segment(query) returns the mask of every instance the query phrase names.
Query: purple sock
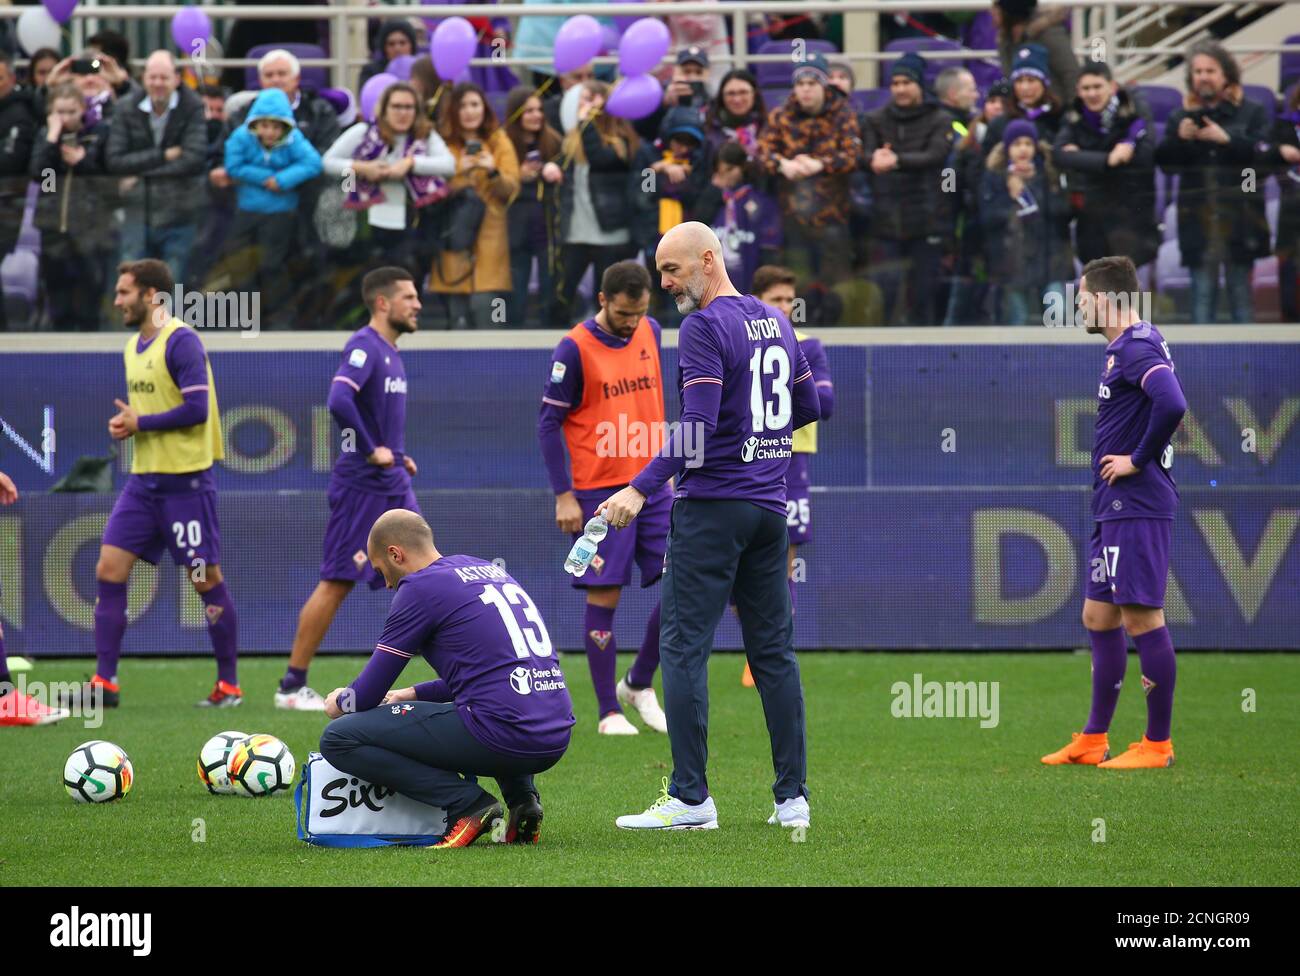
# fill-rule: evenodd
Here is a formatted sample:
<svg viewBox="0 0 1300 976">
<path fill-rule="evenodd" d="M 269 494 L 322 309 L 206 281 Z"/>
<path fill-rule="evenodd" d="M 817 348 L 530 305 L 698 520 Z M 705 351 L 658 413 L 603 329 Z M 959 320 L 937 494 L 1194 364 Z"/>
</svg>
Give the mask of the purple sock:
<svg viewBox="0 0 1300 976">
<path fill-rule="evenodd" d="M 628 685 L 638 689 L 652 686 L 654 674 L 660 661 L 660 625 L 661 611 L 660 604 L 657 602 L 648 620 L 642 645 L 627 675 Z"/>
<path fill-rule="evenodd" d="M 308 669 L 289 666 L 280 682 L 279 689 L 281 693 L 288 693 L 303 687 L 307 684 L 307 677 Z"/>
<path fill-rule="evenodd" d="M 1172 709 L 1176 675 L 1175 651 L 1167 628 L 1163 626 L 1134 638 L 1139 654 L 1143 687 L 1146 693 L 1148 716 L 1146 738 L 1154 742 L 1170 740 Z"/>
<path fill-rule="evenodd" d="M 116 683 L 117 667 L 121 652 L 121 646 L 127 623 L 127 584 L 97 581 L 97 597 L 93 613 L 96 654 L 97 659 L 96 674 L 107 681 Z"/>
<path fill-rule="evenodd" d="M 1088 631 L 1092 652 L 1092 698 L 1090 714 L 1084 730 L 1085 735 L 1108 732 L 1116 708 L 1127 664 L 1127 649 L 1124 629 L 1120 627 L 1108 631 Z"/>
<path fill-rule="evenodd" d="M 238 618 L 224 581 L 201 595 L 205 608 L 209 634 L 218 666 L 218 680 L 237 686 L 237 642 Z"/>
<path fill-rule="evenodd" d="M 622 712 L 616 694 L 616 644 L 613 633 L 614 609 L 587 603 L 584 616 L 585 647 L 601 718 L 612 712 Z"/>
</svg>

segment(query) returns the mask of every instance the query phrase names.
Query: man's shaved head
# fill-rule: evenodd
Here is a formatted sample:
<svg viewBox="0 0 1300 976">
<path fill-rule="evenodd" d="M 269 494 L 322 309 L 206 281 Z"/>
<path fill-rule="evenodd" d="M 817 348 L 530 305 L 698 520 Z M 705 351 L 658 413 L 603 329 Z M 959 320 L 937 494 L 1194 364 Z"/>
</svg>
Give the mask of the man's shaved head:
<svg viewBox="0 0 1300 976">
<path fill-rule="evenodd" d="M 696 221 L 689 221 L 671 228 L 662 238 L 656 252 L 656 264 L 661 276 L 662 287 L 672 295 L 680 312 L 689 313 L 703 307 L 718 294 L 735 294 L 726 271 L 721 244 L 715 232 L 706 224 Z"/>
<path fill-rule="evenodd" d="M 432 529 L 420 514 L 406 509 L 393 509 L 382 514 L 373 525 L 368 538 L 368 552 L 371 563 L 384 577 L 389 587 L 394 588 L 403 577 L 424 568 L 441 557 L 434 545 Z"/>
</svg>

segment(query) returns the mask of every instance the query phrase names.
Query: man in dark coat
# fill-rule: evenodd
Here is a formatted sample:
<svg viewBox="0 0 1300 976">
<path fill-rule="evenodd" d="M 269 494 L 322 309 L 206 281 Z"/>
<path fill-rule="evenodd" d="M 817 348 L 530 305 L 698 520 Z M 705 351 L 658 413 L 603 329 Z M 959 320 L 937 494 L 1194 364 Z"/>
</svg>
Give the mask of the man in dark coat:
<svg viewBox="0 0 1300 976">
<path fill-rule="evenodd" d="M 0 261 L 16 246 L 21 227 L 28 183 L 27 173 L 36 127 L 30 91 L 18 84 L 11 56 L 0 51 Z M 0 331 L 7 329 L 3 296 L 0 294 Z"/>
</svg>

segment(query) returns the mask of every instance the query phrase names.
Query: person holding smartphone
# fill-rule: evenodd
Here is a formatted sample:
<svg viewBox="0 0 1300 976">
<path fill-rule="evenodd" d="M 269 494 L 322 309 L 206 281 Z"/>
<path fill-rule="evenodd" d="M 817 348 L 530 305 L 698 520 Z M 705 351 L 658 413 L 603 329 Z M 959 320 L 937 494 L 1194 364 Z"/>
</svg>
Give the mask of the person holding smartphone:
<svg viewBox="0 0 1300 976">
<path fill-rule="evenodd" d="M 512 289 L 506 324 L 514 329 L 527 327 L 528 291 L 534 259 L 538 270 L 539 326 L 548 326 L 546 309 L 552 295 L 557 244 L 556 227 L 559 186 L 564 175 L 556 160 L 560 157 L 562 135 L 546 121 L 543 101 L 530 86 L 524 85 L 511 90 L 506 103 L 506 131 L 520 160 L 520 192 L 511 205 L 507 219 L 510 248 Z"/>
</svg>

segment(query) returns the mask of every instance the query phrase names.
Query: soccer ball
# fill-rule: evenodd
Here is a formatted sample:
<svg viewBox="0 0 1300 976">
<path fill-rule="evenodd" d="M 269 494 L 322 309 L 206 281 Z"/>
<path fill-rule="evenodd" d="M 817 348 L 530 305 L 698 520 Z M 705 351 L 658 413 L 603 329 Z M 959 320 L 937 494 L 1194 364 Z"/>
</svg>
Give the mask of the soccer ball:
<svg viewBox="0 0 1300 976">
<path fill-rule="evenodd" d="M 248 737 L 246 733 L 235 731 L 225 731 L 213 736 L 201 748 L 197 762 L 198 777 L 212 794 L 233 794 L 238 790 L 230 781 L 227 771 L 228 755 L 238 743 Z"/>
<path fill-rule="evenodd" d="M 66 790 L 73 800 L 83 803 L 99 803 L 112 801 L 124 797 L 131 791 L 134 780 L 133 766 L 126 752 L 118 746 L 105 740 L 90 740 L 79 745 L 66 760 L 63 775 L 63 782 Z"/>
<path fill-rule="evenodd" d="M 293 782 L 296 769 L 294 757 L 282 741 L 270 734 L 257 733 L 235 744 L 229 755 L 227 763 L 227 774 L 232 787 L 251 796 L 263 796 L 289 789 Z"/>
</svg>

